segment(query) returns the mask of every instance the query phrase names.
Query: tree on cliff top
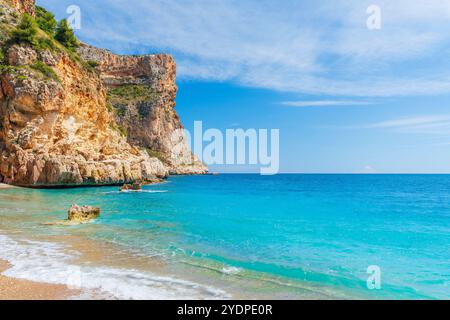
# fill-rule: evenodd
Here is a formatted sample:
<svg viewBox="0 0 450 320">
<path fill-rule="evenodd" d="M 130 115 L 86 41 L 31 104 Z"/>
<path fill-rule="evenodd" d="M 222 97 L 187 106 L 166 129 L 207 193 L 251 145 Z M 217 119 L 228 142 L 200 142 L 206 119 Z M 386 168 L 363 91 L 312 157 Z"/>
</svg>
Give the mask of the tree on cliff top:
<svg viewBox="0 0 450 320">
<path fill-rule="evenodd" d="M 55 18 L 54 14 L 41 7 L 37 6 L 36 7 L 36 21 L 40 28 L 47 33 L 52 36 L 56 33 L 55 32 L 57 26 L 57 22 Z"/>
<path fill-rule="evenodd" d="M 28 43 L 32 45 L 32 46 L 36 45 L 37 41 L 37 37 L 38 29 L 36 24 L 33 18 L 29 14 L 25 13 L 22 17 L 20 24 L 12 31 L 12 41 L 15 43 Z"/>
<path fill-rule="evenodd" d="M 68 49 L 72 51 L 74 51 L 79 47 L 79 43 L 73 31 L 70 27 L 66 19 L 62 19 L 59 23 L 56 30 L 55 39 L 57 40 Z"/>
</svg>

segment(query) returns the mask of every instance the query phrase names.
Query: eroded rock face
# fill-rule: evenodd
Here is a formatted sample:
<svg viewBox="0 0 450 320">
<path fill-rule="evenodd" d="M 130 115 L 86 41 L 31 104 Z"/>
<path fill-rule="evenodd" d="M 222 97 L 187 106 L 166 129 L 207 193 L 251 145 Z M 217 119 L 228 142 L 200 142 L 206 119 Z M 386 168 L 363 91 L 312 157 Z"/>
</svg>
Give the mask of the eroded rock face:
<svg viewBox="0 0 450 320">
<path fill-rule="evenodd" d="M 28 65 L 31 64 L 36 61 L 37 57 L 37 54 L 35 50 L 34 50 L 29 46 L 24 46 L 14 45 L 8 49 L 7 53 L 8 61 L 9 65 L 16 66 Z"/>
<path fill-rule="evenodd" d="M 178 89 L 175 82 L 176 78 L 176 65 L 174 59 L 169 55 L 162 54 L 139 56 L 124 56 L 116 55 L 106 50 L 100 49 L 87 45 L 82 45 L 78 53 L 87 61 L 94 61 L 98 64 L 97 68 L 108 92 L 108 101 L 116 112 L 116 121 L 127 130 L 128 142 L 158 153 L 168 167 L 172 174 L 202 174 L 207 173 L 207 167 L 192 155 L 189 147 L 181 135 L 183 127 L 175 110 L 175 100 Z"/>
<path fill-rule="evenodd" d="M 72 205 L 68 211 L 68 221 L 78 223 L 85 223 L 98 218 L 100 216 L 100 212 L 101 212 L 100 208 L 89 206 L 79 206 L 75 204 L 73 205 Z"/>
<path fill-rule="evenodd" d="M 59 187 L 93 185 L 117 185 L 138 181 L 147 182 L 166 177 L 169 173 L 196 174 L 206 173 L 207 169 L 202 163 L 191 157 L 191 152 L 183 139 L 172 139 L 173 133 L 182 127 L 174 108 L 177 89 L 175 82 L 175 63 L 169 55 L 154 55 L 138 57 L 118 56 L 93 47 L 83 46 L 80 51 L 82 59 L 99 61 L 98 71 L 92 70 L 62 50 L 51 51 L 47 50 L 35 51 L 30 45 L 12 45 L 6 52 L 7 67 L 2 69 L 0 76 L 0 182 L 27 187 Z M 34 12 L 34 1 L 20 1 L 0 0 L 5 20 L 14 21 L 13 12 Z M 136 98 L 131 97 L 107 99 L 107 91 L 131 85 L 132 93 L 139 85 Z M 117 113 L 118 108 L 125 108 L 125 114 Z"/>
<path fill-rule="evenodd" d="M 8 2 L 21 13 L 27 13 L 33 16 L 35 15 L 35 0 L 7 0 L 7 2 Z"/>
<path fill-rule="evenodd" d="M 26 65 L 39 55 L 29 47 L 13 47 L 12 60 L 22 67 L 3 72 L 0 76 L 0 118 L 1 122 L 0 145 L 0 180 L 5 183 L 17 185 L 38 187 L 118 184 L 167 176 L 168 170 L 158 159 L 152 158 L 145 152 L 129 144 L 118 128 L 111 113 L 106 109 L 106 97 L 102 82 L 98 75 L 84 69 L 65 54 L 60 53 L 53 55 L 47 51 L 46 56 L 53 66 L 57 79 L 48 78 Z"/>
</svg>

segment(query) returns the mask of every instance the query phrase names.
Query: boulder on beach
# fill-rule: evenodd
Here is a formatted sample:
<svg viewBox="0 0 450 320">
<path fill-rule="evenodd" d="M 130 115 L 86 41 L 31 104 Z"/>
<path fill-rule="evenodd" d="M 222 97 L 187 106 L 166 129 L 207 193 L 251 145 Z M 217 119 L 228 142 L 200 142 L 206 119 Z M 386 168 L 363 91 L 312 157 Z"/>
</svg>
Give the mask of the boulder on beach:
<svg viewBox="0 0 450 320">
<path fill-rule="evenodd" d="M 100 215 L 100 208 L 96 207 L 88 206 L 79 206 L 75 204 L 70 207 L 70 208 L 68 212 L 68 221 L 83 223 L 90 221 L 99 217 Z"/>
<path fill-rule="evenodd" d="M 52 222 L 44 223 L 41 225 L 52 226 L 72 226 L 87 223 L 99 217 L 100 215 L 100 208 L 89 206 L 81 206 L 74 204 L 69 208 L 68 212 L 68 216 L 67 220 L 61 221 Z"/>
</svg>

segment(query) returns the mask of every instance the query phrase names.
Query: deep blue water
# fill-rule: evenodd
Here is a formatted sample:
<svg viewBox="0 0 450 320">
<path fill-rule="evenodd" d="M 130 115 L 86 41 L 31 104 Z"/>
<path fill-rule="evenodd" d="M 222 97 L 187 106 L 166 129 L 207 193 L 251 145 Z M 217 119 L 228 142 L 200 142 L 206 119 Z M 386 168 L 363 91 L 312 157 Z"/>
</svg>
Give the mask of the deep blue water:
<svg viewBox="0 0 450 320">
<path fill-rule="evenodd" d="M 117 243 L 143 255 L 163 257 L 175 268 L 180 262 L 202 273 L 202 267 L 228 271 L 229 276 L 252 277 L 256 282 L 270 279 L 291 285 L 297 283 L 328 288 L 333 292 L 342 292 L 354 298 L 439 299 L 450 299 L 450 175 L 286 175 L 270 176 L 246 175 L 171 177 L 167 183 L 146 187 L 143 193 L 119 193 L 115 187 L 87 189 L 49 190 L 13 190 L 1 191 L 2 195 L 17 196 L 16 203 L 0 198 L 0 203 L 10 208 L 23 206 L 27 214 L 33 214 L 35 219 L 64 218 L 67 207 L 72 203 L 99 205 L 102 209 L 102 217 L 92 225 L 68 229 L 64 232 L 81 232 L 88 237 Z M 381 268 L 381 290 L 369 290 L 366 285 L 367 269 L 371 264 Z M 35 220 L 21 221 L 21 228 L 37 229 Z"/>
</svg>

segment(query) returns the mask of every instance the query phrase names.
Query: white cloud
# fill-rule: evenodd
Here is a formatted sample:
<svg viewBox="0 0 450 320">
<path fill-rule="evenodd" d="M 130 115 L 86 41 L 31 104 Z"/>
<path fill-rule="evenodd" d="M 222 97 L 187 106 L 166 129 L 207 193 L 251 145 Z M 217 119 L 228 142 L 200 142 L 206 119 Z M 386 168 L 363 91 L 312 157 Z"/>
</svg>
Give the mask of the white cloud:
<svg viewBox="0 0 450 320">
<path fill-rule="evenodd" d="M 128 0 L 94 1 L 80 0 L 79 4 L 83 12 L 90 17 L 81 33 L 83 38 L 99 44 L 106 44 L 115 51 L 143 53 L 139 50 L 173 53 L 177 58 L 180 78 L 219 81 L 231 81 L 241 85 L 301 93 L 356 96 L 432 95 L 450 92 L 450 62 L 447 57 L 450 49 L 450 2 L 446 0 L 420 0 L 414 1 L 400 0 L 378 1 L 382 15 L 382 28 L 378 31 L 371 31 L 366 28 L 367 8 L 373 1 L 357 0 L 319 2 L 315 1 L 223 0 L 171 0 L 133 1 L 132 6 Z M 51 0 L 41 0 L 44 5 L 52 6 Z"/>
<path fill-rule="evenodd" d="M 407 117 L 397 119 L 389 120 L 371 124 L 363 127 L 369 129 L 388 129 L 403 133 L 426 134 L 433 134 L 446 135 L 450 134 L 450 115 L 427 115 L 423 116 Z"/>
<path fill-rule="evenodd" d="M 338 100 L 318 100 L 314 101 L 287 101 L 280 103 L 285 106 L 296 107 L 317 107 L 340 106 L 355 106 L 370 105 L 374 103 L 367 101 L 358 101 L 356 100 L 352 101 L 346 100 L 348 101 Z"/>
<path fill-rule="evenodd" d="M 428 116 L 408 117 L 398 119 L 385 121 L 376 123 L 368 126 L 370 128 L 396 128 L 427 125 L 433 124 L 446 123 L 450 121 L 450 115 L 426 115 Z"/>
</svg>

